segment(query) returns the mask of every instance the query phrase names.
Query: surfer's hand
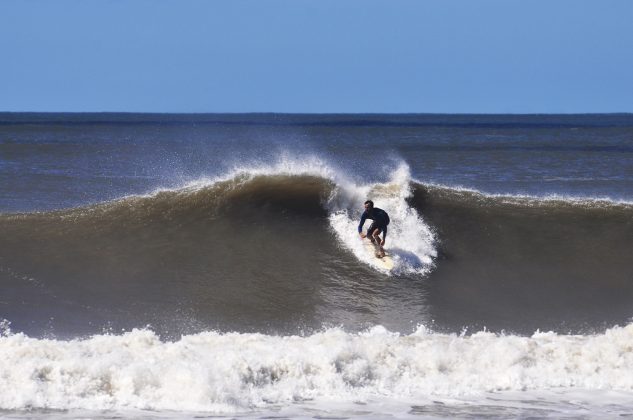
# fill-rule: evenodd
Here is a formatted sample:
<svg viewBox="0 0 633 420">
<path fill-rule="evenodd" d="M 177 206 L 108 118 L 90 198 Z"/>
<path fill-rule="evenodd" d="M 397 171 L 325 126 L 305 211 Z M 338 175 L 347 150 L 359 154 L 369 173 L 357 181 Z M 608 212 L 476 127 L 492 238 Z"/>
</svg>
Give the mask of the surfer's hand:
<svg viewBox="0 0 633 420">
<path fill-rule="evenodd" d="M 359 233 L 360 237 L 364 239 L 365 237 L 366 239 L 366 235 L 363 233 Z"/>
</svg>

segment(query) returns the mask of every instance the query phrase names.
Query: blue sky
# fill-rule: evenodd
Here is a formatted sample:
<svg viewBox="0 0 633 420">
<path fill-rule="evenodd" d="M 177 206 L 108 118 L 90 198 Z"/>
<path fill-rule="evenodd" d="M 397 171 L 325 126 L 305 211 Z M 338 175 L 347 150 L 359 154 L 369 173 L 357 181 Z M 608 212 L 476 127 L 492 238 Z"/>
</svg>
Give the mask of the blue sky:
<svg viewBox="0 0 633 420">
<path fill-rule="evenodd" d="M 173 0 L 1 0 L 0 9 L 0 111 L 26 111 L 241 112 L 530 113 L 633 112 L 633 0 L 584 1 L 580 0 L 417 0 L 413 1 L 299 0 Z"/>
</svg>

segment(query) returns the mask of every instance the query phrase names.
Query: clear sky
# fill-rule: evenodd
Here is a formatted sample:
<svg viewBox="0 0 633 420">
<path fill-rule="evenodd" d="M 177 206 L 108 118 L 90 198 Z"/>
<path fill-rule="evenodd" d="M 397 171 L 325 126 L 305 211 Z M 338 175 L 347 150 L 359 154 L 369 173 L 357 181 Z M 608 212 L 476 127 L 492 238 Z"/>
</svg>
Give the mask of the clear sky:
<svg viewBox="0 0 633 420">
<path fill-rule="evenodd" d="M 333 0 L 54 0 L 1 0 L 0 5 L 0 111 L 227 112 L 538 113 L 633 112 L 633 0 L 415 0 L 411 1 Z"/>
</svg>

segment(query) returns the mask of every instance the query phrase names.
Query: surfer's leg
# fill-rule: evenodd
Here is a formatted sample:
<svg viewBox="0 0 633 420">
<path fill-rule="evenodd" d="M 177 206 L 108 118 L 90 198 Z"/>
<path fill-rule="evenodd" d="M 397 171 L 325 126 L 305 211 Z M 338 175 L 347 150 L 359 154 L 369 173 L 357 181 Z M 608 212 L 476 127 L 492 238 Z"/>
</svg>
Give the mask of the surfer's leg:
<svg viewBox="0 0 633 420">
<path fill-rule="evenodd" d="M 385 256 L 385 252 L 381 244 L 381 239 L 379 235 L 381 234 L 382 230 L 382 229 L 378 227 L 377 226 L 373 232 L 372 232 L 374 244 L 378 245 L 380 251 L 379 253 L 379 257 L 381 258 Z"/>
<path fill-rule="evenodd" d="M 385 256 L 385 252 L 383 248 L 380 244 L 381 243 L 381 239 L 379 235 L 381 234 L 382 230 L 381 228 L 376 227 L 372 233 L 372 242 L 374 242 L 379 248 L 379 252 L 377 255 L 377 257 L 381 258 Z"/>
<path fill-rule="evenodd" d="M 368 229 L 367 232 L 367 238 L 373 243 L 375 243 L 374 232 L 377 228 L 373 222 Z"/>
</svg>

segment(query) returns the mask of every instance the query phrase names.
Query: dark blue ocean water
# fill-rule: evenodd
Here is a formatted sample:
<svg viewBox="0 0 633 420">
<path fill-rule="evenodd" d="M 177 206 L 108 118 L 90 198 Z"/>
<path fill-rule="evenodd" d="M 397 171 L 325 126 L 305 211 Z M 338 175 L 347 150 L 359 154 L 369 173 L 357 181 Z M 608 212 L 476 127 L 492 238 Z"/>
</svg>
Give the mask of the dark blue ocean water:
<svg viewBox="0 0 633 420">
<path fill-rule="evenodd" d="M 237 167 L 245 168 L 276 163 L 284 159 L 300 165 L 302 161 L 315 160 L 354 181 L 368 182 L 385 180 L 402 162 L 409 167 L 412 178 L 423 182 L 475 189 L 487 193 L 516 195 L 590 197 L 629 201 L 633 199 L 633 115 L 491 116 L 397 115 L 186 115 L 122 114 L 0 114 L 0 211 L 9 212 L 64 208 L 103 201 L 131 194 L 145 193 L 158 188 L 174 188 L 198 179 L 219 177 Z"/>
</svg>

